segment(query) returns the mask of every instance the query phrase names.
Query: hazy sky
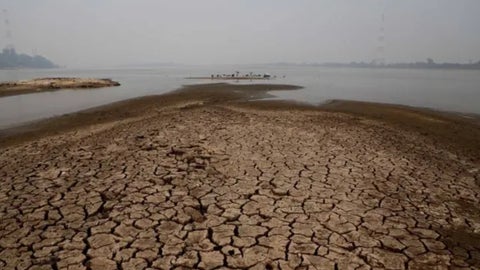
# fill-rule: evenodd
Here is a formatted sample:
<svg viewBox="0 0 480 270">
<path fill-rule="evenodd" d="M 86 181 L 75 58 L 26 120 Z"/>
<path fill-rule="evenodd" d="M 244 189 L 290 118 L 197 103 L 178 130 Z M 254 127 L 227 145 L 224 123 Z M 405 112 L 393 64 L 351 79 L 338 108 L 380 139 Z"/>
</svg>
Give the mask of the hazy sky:
<svg viewBox="0 0 480 270">
<path fill-rule="evenodd" d="M 0 0 L 0 9 L 9 9 L 13 40 L 17 51 L 31 54 L 34 50 L 59 64 L 72 67 L 83 66 L 103 66 L 160 62 L 171 62 L 191 64 L 218 64 L 284 62 L 370 61 L 375 57 L 380 33 L 382 12 L 385 12 L 385 57 L 388 62 L 424 60 L 428 56 L 438 61 L 480 61 L 480 0 L 235 0 L 12 0 Z M 2 23 L 0 46 L 5 46 L 5 28 Z"/>
</svg>

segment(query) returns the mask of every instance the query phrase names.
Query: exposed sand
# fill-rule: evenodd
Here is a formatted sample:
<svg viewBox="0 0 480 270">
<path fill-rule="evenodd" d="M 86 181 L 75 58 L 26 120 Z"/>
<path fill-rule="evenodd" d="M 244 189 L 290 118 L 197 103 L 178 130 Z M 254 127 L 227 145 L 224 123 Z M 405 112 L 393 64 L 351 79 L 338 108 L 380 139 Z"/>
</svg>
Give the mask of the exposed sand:
<svg viewBox="0 0 480 270">
<path fill-rule="evenodd" d="M 0 83 L 0 97 L 4 96 L 8 96 L 25 94 L 49 91 L 53 91 L 61 89 L 83 89 L 107 87 L 115 86 L 119 86 L 120 84 L 110 79 L 79 78 L 40 78 L 38 79 L 26 80 L 20 81 L 6 82 Z"/>
<path fill-rule="evenodd" d="M 161 269 L 180 268 L 331 269 L 480 269 L 480 264 L 480 143 L 480 128 L 476 123 L 453 116 L 403 107 L 353 102 L 336 102 L 322 108 L 286 102 L 246 100 L 264 96 L 266 89 L 295 89 L 289 86 L 239 85 L 214 84 L 193 86 L 162 96 L 140 98 L 41 122 L 31 126 L 2 133 L 0 149 L 0 217 L 0 269 L 28 268 L 33 265 L 51 269 Z"/>
</svg>

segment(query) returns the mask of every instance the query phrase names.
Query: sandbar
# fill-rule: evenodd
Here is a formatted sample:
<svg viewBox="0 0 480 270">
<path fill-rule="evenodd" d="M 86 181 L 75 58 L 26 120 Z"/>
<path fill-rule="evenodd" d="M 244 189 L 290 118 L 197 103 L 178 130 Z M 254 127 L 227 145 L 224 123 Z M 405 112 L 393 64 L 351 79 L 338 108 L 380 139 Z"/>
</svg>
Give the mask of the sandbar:
<svg viewBox="0 0 480 270">
<path fill-rule="evenodd" d="M 0 82 L 0 97 L 26 94 L 50 91 L 54 91 L 62 89 L 87 89 L 107 87 L 118 86 L 121 84 L 110 79 L 81 78 L 71 78 L 61 77 L 59 78 L 40 78 L 36 79 L 6 82 Z"/>
</svg>

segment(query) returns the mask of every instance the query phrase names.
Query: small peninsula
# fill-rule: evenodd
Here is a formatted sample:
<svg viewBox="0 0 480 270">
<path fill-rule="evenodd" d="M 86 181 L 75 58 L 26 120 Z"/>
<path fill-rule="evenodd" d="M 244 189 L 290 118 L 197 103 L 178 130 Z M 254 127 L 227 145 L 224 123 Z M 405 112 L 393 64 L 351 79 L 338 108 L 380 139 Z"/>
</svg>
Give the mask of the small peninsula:
<svg viewBox="0 0 480 270">
<path fill-rule="evenodd" d="M 68 78 L 43 78 L 9 82 L 0 82 L 0 97 L 33 93 L 51 91 L 63 89 L 86 89 L 119 86 L 119 83 L 110 79 L 81 78 Z"/>
</svg>

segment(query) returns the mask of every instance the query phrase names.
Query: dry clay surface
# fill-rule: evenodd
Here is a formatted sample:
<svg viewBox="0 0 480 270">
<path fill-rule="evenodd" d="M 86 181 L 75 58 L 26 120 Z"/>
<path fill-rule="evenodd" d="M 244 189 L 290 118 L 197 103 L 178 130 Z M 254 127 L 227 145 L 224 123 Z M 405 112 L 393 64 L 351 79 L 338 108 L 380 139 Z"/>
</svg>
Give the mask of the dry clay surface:
<svg viewBox="0 0 480 270">
<path fill-rule="evenodd" d="M 46 138 L 0 150 L 0 269 L 162 269 L 183 268 L 319 269 L 480 269 L 480 234 L 478 164 L 470 164 L 458 156 L 434 147 L 428 138 L 395 129 L 381 123 L 340 114 L 310 111 L 273 111 L 227 106 L 200 106 L 160 112 L 149 118 Z"/>
</svg>

